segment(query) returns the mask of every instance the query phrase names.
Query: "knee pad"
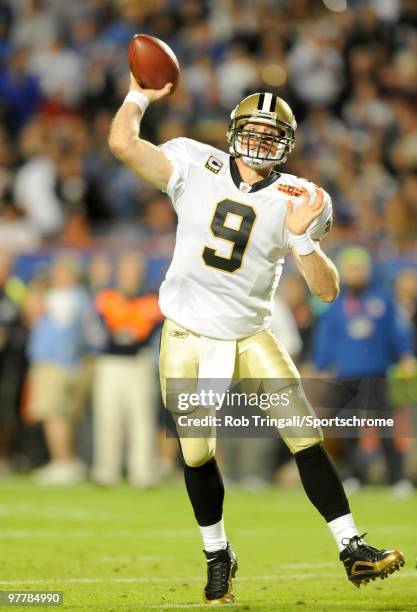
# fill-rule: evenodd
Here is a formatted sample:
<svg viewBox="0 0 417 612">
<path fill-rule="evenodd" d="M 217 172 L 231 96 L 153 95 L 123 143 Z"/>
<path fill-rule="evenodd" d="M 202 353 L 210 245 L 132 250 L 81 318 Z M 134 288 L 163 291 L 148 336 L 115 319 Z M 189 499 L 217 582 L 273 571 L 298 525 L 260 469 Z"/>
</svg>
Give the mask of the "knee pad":
<svg viewBox="0 0 417 612">
<path fill-rule="evenodd" d="M 215 439 L 211 438 L 207 439 L 199 438 L 181 438 L 180 443 L 181 449 L 184 461 L 187 466 L 194 468 L 202 466 L 215 456 Z"/>
<path fill-rule="evenodd" d="M 323 434 L 320 426 L 314 426 L 314 424 L 309 425 L 307 418 L 312 419 L 316 418 L 314 410 L 307 398 L 301 383 L 297 382 L 279 391 L 281 398 L 288 394 L 288 406 L 282 403 L 278 406 L 269 408 L 268 413 L 271 417 L 281 419 L 285 418 L 292 422 L 295 424 L 278 430 L 279 433 L 291 452 L 294 454 L 323 442 Z M 304 418 L 304 424 L 301 423 Z M 294 417 L 298 417 L 297 421 Z"/>
</svg>

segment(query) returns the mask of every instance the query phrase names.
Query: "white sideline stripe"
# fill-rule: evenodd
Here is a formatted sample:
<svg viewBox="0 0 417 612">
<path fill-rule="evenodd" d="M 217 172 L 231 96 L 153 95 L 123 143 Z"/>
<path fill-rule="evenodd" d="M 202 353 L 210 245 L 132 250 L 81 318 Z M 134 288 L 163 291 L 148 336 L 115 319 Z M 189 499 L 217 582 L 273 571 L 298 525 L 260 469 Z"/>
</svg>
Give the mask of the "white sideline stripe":
<svg viewBox="0 0 417 612">
<path fill-rule="evenodd" d="M 75 578 L 53 579 L 37 579 L 31 580 L 26 578 L 23 580 L 0 580 L 0 585 L 43 584 L 61 583 L 64 584 L 96 584 L 107 583 L 144 584 L 161 583 L 180 582 L 184 583 L 195 582 L 199 583 L 203 579 L 195 577 L 177 577 L 143 578 L 134 577 L 118 578 L 109 578 Z M 290 579 L 299 580 L 309 580 L 323 577 L 323 573 L 297 574 L 261 575 L 236 577 L 237 582 L 266 581 L 282 581 Z M 395 576 L 405 578 L 415 578 L 415 572 L 407 572 L 401 571 Z M 341 570 L 337 572 L 327 573 L 325 577 L 345 577 Z"/>
</svg>

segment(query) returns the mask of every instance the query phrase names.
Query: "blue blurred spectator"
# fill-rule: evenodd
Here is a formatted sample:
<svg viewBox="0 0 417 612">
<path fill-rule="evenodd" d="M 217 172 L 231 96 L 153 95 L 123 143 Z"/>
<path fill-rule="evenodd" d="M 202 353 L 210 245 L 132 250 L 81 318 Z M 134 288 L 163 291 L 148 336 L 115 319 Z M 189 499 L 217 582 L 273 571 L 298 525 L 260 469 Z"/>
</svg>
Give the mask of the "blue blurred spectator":
<svg viewBox="0 0 417 612">
<path fill-rule="evenodd" d="M 387 292 L 371 285 L 371 262 L 369 254 L 360 247 L 351 247 L 342 251 L 338 259 L 338 268 L 340 272 L 343 289 L 338 299 L 328 308 L 319 321 L 315 338 L 314 351 L 314 363 L 319 370 L 327 370 L 339 378 L 376 377 L 383 377 L 392 364 L 413 355 L 410 330 L 400 318 L 391 295 Z"/>
<path fill-rule="evenodd" d="M 12 51 L 7 62 L 0 71 L 0 112 L 10 133 L 15 135 L 34 113 L 38 110 L 41 99 L 41 94 L 39 86 L 38 79 L 30 74 L 28 68 L 29 54 L 26 46 Z"/>
<path fill-rule="evenodd" d="M 338 264 L 343 288 L 339 297 L 325 312 L 318 321 L 313 344 L 313 357 L 316 368 L 337 380 L 339 384 L 332 384 L 332 409 L 337 411 L 349 406 L 355 414 L 369 408 L 378 416 L 388 417 L 391 411 L 387 397 L 387 387 L 385 379 L 389 368 L 399 361 L 404 369 L 416 368 L 412 344 L 411 328 L 399 315 L 392 296 L 371 284 L 372 265 L 368 252 L 361 247 L 350 247 L 339 253 Z M 402 453 L 395 447 L 393 430 L 384 434 L 381 439 L 388 470 L 389 480 L 395 492 L 402 494 L 410 491 L 412 485 L 404 479 Z M 354 489 L 366 480 L 366 468 L 358 453 L 358 438 L 360 431 L 356 428 L 350 429 L 345 440 L 348 462 L 346 484 L 347 488 Z"/>
<path fill-rule="evenodd" d="M 75 425 L 85 405 L 89 382 L 89 369 L 85 359 L 91 352 L 98 349 L 105 338 L 88 293 L 79 284 L 80 268 L 74 256 L 66 255 L 60 257 L 53 263 L 50 276 L 50 287 L 35 286 L 30 294 L 26 310 L 31 326 L 28 348 L 28 355 L 30 360 L 28 412 L 33 419 L 42 422 L 49 454 L 50 462 L 35 474 L 36 481 L 41 484 L 69 484 L 81 480 L 85 475 L 85 467 L 76 455 L 74 435 Z"/>
</svg>

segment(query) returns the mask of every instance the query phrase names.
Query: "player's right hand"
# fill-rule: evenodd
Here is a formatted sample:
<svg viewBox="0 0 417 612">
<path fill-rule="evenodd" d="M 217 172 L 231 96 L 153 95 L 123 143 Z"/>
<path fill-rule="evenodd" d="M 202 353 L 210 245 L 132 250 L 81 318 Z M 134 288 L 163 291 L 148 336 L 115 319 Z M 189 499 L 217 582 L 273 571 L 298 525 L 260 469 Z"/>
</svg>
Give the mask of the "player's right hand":
<svg viewBox="0 0 417 612">
<path fill-rule="evenodd" d="M 142 93 L 147 96 L 150 102 L 153 102 L 162 98 L 168 95 L 172 88 L 172 83 L 167 83 L 163 88 L 158 90 L 146 89 L 142 88 L 137 82 L 134 77 L 132 73 L 130 73 L 130 82 L 129 91 L 134 91 Z"/>
</svg>

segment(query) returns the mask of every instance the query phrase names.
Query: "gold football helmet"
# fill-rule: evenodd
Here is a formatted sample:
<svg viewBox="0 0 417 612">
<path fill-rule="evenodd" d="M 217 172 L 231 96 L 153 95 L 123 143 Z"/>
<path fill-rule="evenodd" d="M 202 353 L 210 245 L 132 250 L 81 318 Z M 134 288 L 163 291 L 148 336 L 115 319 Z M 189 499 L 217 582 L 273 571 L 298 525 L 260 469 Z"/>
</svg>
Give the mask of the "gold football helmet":
<svg viewBox="0 0 417 612">
<path fill-rule="evenodd" d="M 291 108 L 283 99 L 271 93 L 255 93 L 243 99 L 233 110 L 231 114 L 231 120 L 227 134 L 227 138 L 231 155 L 242 157 L 246 164 L 252 167 L 264 167 L 272 164 L 280 164 L 286 161 L 288 155 L 293 149 L 297 124 Z M 269 126 L 280 129 L 278 134 L 273 131 L 262 132 L 245 127 L 248 123 Z"/>
</svg>

